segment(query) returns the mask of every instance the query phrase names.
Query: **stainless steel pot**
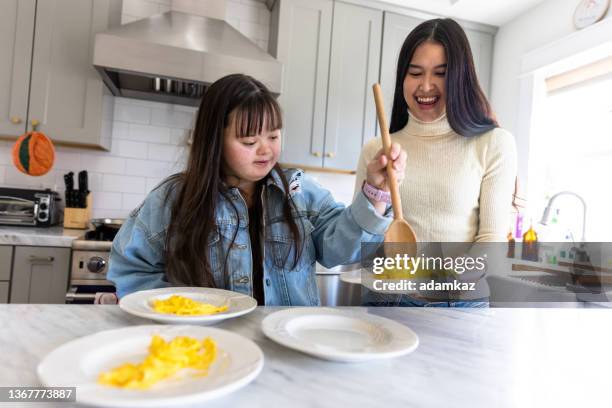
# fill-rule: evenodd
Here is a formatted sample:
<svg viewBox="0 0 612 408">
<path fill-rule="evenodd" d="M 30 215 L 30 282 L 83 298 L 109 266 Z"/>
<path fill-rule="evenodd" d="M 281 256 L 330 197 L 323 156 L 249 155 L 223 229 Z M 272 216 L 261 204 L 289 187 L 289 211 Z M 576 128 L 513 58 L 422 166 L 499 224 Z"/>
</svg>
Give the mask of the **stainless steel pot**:
<svg viewBox="0 0 612 408">
<path fill-rule="evenodd" d="M 104 226 L 112 228 L 117 228 L 117 229 L 121 227 L 125 220 L 123 219 L 122 219 L 101 218 L 97 219 L 93 219 L 89 222 L 96 228 L 103 226 Z"/>
</svg>

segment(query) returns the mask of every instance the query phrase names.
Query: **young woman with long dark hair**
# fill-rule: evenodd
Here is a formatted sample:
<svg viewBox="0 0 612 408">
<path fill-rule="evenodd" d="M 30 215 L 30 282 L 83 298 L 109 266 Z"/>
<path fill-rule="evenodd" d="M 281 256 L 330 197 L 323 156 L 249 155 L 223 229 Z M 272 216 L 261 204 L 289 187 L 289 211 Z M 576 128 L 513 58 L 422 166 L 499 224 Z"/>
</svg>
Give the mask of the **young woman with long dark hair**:
<svg viewBox="0 0 612 408">
<path fill-rule="evenodd" d="M 207 89 L 199 109 L 190 152 L 185 171 L 168 178 L 149 194 L 141 206 L 132 212 L 117 235 L 112 246 L 108 279 L 115 283 L 119 297 L 135 291 L 168 286 L 198 286 L 223 288 L 254 296 L 261 305 L 316 305 L 320 303 L 315 277 L 315 260 L 327 267 L 360 261 L 361 241 L 380 242 L 392 218 L 377 209 L 365 194 L 358 194 L 349 208 L 336 202 L 328 191 L 298 169 L 282 169 L 277 162 L 280 154 L 282 119 L 281 110 L 276 100 L 262 83 L 248 76 L 236 74 L 219 79 Z M 379 155 L 372 163 L 366 177 L 371 184 L 384 184 L 387 157 Z M 399 177 L 404 173 L 405 153 L 395 144 L 390 155 Z"/>
<path fill-rule="evenodd" d="M 405 177 L 400 189 L 404 216 L 413 227 L 420 242 L 503 242 L 507 231 L 516 174 L 516 148 L 513 136 L 498 126 L 486 97 L 479 85 L 469 43 L 465 33 L 458 23 L 451 19 L 433 19 L 421 23 L 407 36 L 399 54 L 390 125 L 391 140 L 401 145 L 408 155 Z M 365 180 L 368 164 L 382 144 L 377 137 L 364 146 L 357 170 L 357 187 Z M 465 297 L 481 298 L 489 295 L 483 275 L 471 277 L 480 282 L 480 290 L 461 295 Z"/>
</svg>

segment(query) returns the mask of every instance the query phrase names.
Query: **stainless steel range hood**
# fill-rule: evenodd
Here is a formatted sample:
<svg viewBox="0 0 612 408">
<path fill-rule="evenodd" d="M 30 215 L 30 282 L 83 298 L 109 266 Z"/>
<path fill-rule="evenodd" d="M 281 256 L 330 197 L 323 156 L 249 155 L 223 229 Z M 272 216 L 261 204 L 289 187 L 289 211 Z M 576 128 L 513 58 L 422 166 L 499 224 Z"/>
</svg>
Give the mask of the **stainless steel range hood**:
<svg viewBox="0 0 612 408">
<path fill-rule="evenodd" d="M 165 13 L 124 25 L 96 35 L 93 59 L 94 65 L 113 94 L 119 96 L 194 106 L 198 105 L 206 86 L 227 74 L 242 73 L 250 75 L 263 82 L 274 94 L 281 94 L 282 64 L 262 50 L 225 21 L 173 11 Z"/>
</svg>

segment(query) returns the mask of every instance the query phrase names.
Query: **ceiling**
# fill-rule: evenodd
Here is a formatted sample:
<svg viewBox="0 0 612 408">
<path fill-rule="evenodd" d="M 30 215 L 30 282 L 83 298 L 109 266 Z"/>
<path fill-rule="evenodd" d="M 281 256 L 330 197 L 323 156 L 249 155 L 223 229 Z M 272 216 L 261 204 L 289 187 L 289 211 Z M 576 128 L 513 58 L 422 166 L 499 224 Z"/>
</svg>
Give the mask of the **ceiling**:
<svg viewBox="0 0 612 408">
<path fill-rule="evenodd" d="M 454 18 L 482 23 L 497 26 L 501 26 L 517 17 L 521 14 L 530 9 L 543 2 L 545 0 L 379 0 L 383 2 L 406 7 L 421 11 L 432 13 Z"/>
</svg>

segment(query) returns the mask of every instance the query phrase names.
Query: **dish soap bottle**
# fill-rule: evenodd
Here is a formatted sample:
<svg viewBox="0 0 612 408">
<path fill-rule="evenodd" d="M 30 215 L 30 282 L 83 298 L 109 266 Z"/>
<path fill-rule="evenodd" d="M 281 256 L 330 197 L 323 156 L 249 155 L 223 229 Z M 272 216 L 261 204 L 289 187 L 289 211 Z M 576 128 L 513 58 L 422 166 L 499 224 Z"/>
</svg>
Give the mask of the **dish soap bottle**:
<svg viewBox="0 0 612 408">
<path fill-rule="evenodd" d="M 514 258 L 515 256 L 515 248 L 516 242 L 514 238 L 512 229 L 510 229 L 507 235 L 508 244 L 507 257 L 508 258 Z"/>
<path fill-rule="evenodd" d="M 537 233 L 533 228 L 533 223 L 531 222 L 530 226 L 523 236 L 522 244 L 521 259 L 526 260 L 537 262 L 538 258 L 539 246 Z"/>
</svg>

